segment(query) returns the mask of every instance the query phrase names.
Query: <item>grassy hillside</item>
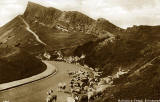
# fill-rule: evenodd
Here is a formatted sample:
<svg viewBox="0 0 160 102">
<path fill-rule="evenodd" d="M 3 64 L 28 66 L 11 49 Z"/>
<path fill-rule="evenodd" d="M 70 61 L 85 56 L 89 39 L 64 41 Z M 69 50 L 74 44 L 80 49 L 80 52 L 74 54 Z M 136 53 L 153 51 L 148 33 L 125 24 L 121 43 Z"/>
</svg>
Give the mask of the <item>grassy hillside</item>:
<svg viewBox="0 0 160 102">
<path fill-rule="evenodd" d="M 159 56 L 149 61 L 149 63 L 146 63 L 138 69 L 134 71 L 133 70 L 129 72 L 129 74 L 122 76 L 118 79 L 114 81 L 115 87 L 114 87 L 111 89 L 106 91 L 106 93 L 104 96 L 105 98 L 94 101 L 96 102 L 100 102 L 98 101 L 105 102 L 118 102 L 116 101 L 120 99 L 129 100 L 133 100 L 137 99 L 142 100 L 144 101 L 145 99 L 150 100 L 158 100 L 160 96 L 160 65 L 159 67 L 160 62 L 160 58 Z"/>
<path fill-rule="evenodd" d="M 115 36 L 115 38 L 108 38 L 95 41 L 90 41 L 90 42 L 78 47 L 75 51 L 75 55 L 81 56 L 83 54 L 87 55 L 83 62 L 89 66 L 96 68 L 103 72 L 103 77 L 116 73 L 120 68 L 125 70 L 129 70 L 129 73 L 121 78 L 114 81 L 115 87 L 109 91 L 107 91 L 105 95 L 106 97 L 103 102 L 117 102 L 118 99 L 142 99 L 146 98 L 151 99 L 158 99 L 158 97 L 160 97 L 159 87 L 160 83 L 160 69 L 159 65 L 160 59 L 159 60 L 160 50 L 160 31 L 158 26 L 156 27 L 145 26 L 141 26 L 139 27 L 133 28 L 129 31 L 124 32 L 124 34 Z M 112 98 L 110 97 L 113 96 Z"/>
<path fill-rule="evenodd" d="M 41 62 L 41 61 L 30 55 L 24 51 L 23 51 L 18 48 L 6 47 L 8 48 L 0 48 L 1 53 L 0 54 L 0 84 L 22 79 L 25 78 L 30 77 L 34 75 L 38 74 L 42 72 L 46 69 L 46 65 Z"/>
<path fill-rule="evenodd" d="M 45 7 L 35 3 L 29 2 L 25 11 L 23 15 L 19 16 L 18 16 L 0 29 L 0 44 L 6 44 L 10 46 L 15 46 L 25 50 L 31 54 L 36 55 L 43 54 L 46 50 L 49 52 L 48 50 L 54 51 L 52 50 L 70 49 L 74 48 L 90 41 L 92 41 L 96 38 L 102 35 L 107 35 L 109 36 L 115 34 L 120 31 L 123 30 L 106 20 L 101 18 L 102 19 L 95 20 L 91 18 L 86 15 L 76 11 L 62 11 L 52 7 Z M 26 26 L 22 19 L 20 18 L 23 18 L 30 27 L 31 31 L 32 29 L 36 35 L 39 36 L 40 40 L 41 40 L 48 45 L 45 46 L 38 42 L 32 34 L 28 31 L 27 32 Z"/>
<path fill-rule="evenodd" d="M 42 40 L 46 42 L 48 46 L 49 46 L 53 49 L 55 50 L 67 48 L 70 48 L 74 46 L 82 45 L 87 42 L 93 40 L 97 38 L 93 35 L 89 34 L 84 34 L 80 32 L 63 32 L 53 28 L 49 28 L 38 24 L 32 24 L 31 26 L 32 30 L 36 32 Z"/>
<path fill-rule="evenodd" d="M 86 54 L 86 58 L 85 58 L 84 62 L 90 66 L 96 68 L 94 67 L 99 67 L 100 69 L 104 71 L 105 75 L 111 74 L 112 72 L 109 73 L 109 70 L 113 71 L 116 68 L 120 67 L 120 66 L 124 68 L 130 67 L 130 65 L 134 65 L 138 63 L 141 63 L 147 61 L 147 60 L 159 55 L 160 53 L 160 49 L 159 51 L 160 45 L 159 47 L 160 40 L 159 42 L 160 37 L 159 36 L 159 32 L 154 33 L 144 32 L 140 32 L 141 30 L 138 31 L 141 33 L 129 32 L 131 33 L 126 33 L 122 35 L 118 35 L 111 39 L 112 38 L 104 38 L 100 40 L 95 41 L 91 41 L 83 45 L 78 47 L 75 51 L 75 55 L 81 56 L 81 54 Z"/>
<path fill-rule="evenodd" d="M 148 98 L 154 99 L 160 97 L 160 92 L 155 89 L 159 90 L 160 80 L 160 71 L 159 62 L 160 60 L 158 56 L 160 56 L 160 26 L 136 26 L 129 28 L 125 30 L 118 27 L 106 20 L 102 18 L 95 20 L 79 12 L 73 11 L 63 11 L 50 7 L 44 7 L 40 5 L 33 3 L 29 2 L 26 10 L 21 17 L 27 22 L 31 29 L 41 40 L 48 45 L 43 45 L 39 43 L 31 33 L 26 30 L 24 22 L 19 18 L 19 16 L 1 28 L 0 29 L 0 66 L 2 74 L 2 82 L 8 79 L 4 78 L 10 78 L 7 80 L 16 80 L 19 78 L 28 77 L 29 75 L 33 75 L 44 70 L 44 68 L 38 69 L 34 69 L 44 65 L 42 63 L 30 55 L 25 52 L 28 52 L 33 55 L 39 55 L 43 53 L 47 50 L 49 52 L 53 52 L 56 50 L 63 50 L 67 56 L 73 55 L 79 57 L 83 54 L 86 55 L 81 63 L 86 64 L 90 67 L 97 69 L 103 72 L 102 78 L 114 74 L 120 69 L 129 70 L 128 74 L 119 78 L 119 79 L 114 80 L 115 87 L 106 92 L 103 102 L 110 101 L 108 102 L 116 101 L 120 98 L 129 99 Z M 11 75 L 7 73 L 8 69 L 14 76 L 16 77 L 12 79 Z M 19 48 L 11 48 L 7 46 L 13 46 Z M 33 71 L 27 71 L 31 69 Z M 21 50 L 17 49 L 20 48 Z"/>
<path fill-rule="evenodd" d="M 13 46 L 14 47 L 18 47 L 22 49 L 23 49 L 31 54 L 35 54 L 37 53 L 44 52 L 44 46 L 38 42 L 32 34 L 26 30 L 24 22 L 21 20 L 19 16 L 17 16 L 17 17 L 7 24 L 2 27 L 0 31 L 0 46 L 1 44 L 0 48 L 2 47 L 3 49 L 3 45 Z"/>
</svg>

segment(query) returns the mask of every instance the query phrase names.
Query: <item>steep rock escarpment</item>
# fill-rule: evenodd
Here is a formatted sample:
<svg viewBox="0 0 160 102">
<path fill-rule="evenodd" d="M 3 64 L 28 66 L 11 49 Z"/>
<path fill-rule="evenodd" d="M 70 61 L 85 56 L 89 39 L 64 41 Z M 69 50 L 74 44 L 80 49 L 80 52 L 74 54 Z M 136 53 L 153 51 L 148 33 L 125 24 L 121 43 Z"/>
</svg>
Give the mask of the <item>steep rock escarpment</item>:
<svg viewBox="0 0 160 102">
<path fill-rule="evenodd" d="M 25 12 L 24 15 L 24 17 L 29 23 L 38 22 L 42 24 L 42 23 L 47 26 L 52 27 L 61 26 L 63 28 L 67 29 L 67 30 L 72 32 L 74 31 L 81 32 L 89 34 L 103 34 L 108 32 L 112 33 L 116 33 L 123 29 L 116 26 L 108 21 L 104 19 L 101 19 L 95 20 L 79 12 L 75 11 L 63 11 L 53 8 L 49 7 L 45 7 L 31 2 L 29 2 Z"/>
</svg>

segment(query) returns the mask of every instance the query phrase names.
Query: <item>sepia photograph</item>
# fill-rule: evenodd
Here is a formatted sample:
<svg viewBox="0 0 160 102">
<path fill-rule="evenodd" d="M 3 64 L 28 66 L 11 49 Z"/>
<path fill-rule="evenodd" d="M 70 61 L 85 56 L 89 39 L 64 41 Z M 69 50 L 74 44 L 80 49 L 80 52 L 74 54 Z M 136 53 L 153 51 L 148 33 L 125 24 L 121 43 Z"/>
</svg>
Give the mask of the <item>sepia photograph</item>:
<svg viewBox="0 0 160 102">
<path fill-rule="evenodd" d="M 0 0 L 0 102 L 160 102 L 160 0 Z"/>
</svg>

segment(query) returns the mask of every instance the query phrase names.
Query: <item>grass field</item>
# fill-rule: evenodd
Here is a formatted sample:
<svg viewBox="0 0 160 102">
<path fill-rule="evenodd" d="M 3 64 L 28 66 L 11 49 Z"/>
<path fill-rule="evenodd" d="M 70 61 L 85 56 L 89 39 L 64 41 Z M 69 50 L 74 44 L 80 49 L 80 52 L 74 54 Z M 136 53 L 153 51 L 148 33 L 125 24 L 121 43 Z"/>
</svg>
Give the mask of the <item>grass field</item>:
<svg viewBox="0 0 160 102">
<path fill-rule="evenodd" d="M 0 52 L 1 50 L 0 59 L 0 84 L 3 83 L 5 83 L 21 79 L 33 76 L 34 75 L 38 74 L 42 72 L 46 69 L 46 65 L 44 64 L 39 60 L 25 52 L 21 50 L 16 48 L 13 48 L 3 49 L 1 47 Z"/>
</svg>

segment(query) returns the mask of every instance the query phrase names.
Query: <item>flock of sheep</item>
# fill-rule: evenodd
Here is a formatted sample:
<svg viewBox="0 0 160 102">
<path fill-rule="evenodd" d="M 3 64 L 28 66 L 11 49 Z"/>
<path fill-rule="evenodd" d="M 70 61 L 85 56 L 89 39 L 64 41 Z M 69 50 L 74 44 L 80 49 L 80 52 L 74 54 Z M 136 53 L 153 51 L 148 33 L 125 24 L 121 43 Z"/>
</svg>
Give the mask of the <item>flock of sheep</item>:
<svg viewBox="0 0 160 102">
<path fill-rule="evenodd" d="M 72 71 L 68 72 L 68 74 L 71 78 L 69 85 L 69 87 L 71 95 L 70 97 L 67 97 L 66 102 L 90 102 L 94 100 L 96 98 L 103 96 L 107 89 L 107 88 L 115 86 L 113 85 L 113 81 L 115 78 L 119 78 L 119 76 L 128 73 L 123 70 L 120 69 L 115 75 L 102 78 L 98 77 L 100 76 L 98 72 L 93 72 L 93 75 L 90 74 L 86 71 L 78 70 L 80 71 Z M 57 94 L 56 96 L 53 92 L 53 90 L 51 90 L 47 93 L 48 95 L 46 101 L 49 102 L 56 102 L 57 98 Z M 59 83 L 58 86 L 59 91 L 65 90 L 66 88 L 66 83 Z"/>
<path fill-rule="evenodd" d="M 103 94 L 106 89 L 106 85 L 102 85 L 106 83 L 102 83 L 102 79 L 99 78 L 99 75 L 95 74 L 94 75 L 94 76 L 89 75 L 89 73 L 84 71 L 80 71 L 82 70 L 78 71 L 70 72 L 69 74 L 72 78 L 70 82 L 71 93 L 73 98 L 76 100 L 74 101 L 81 102 L 90 102 L 90 101 L 95 99 L 96 97 L 100 97 L 102 94 L 103 96 Z M 105 81 L 104 79 L 103 81 Z M 70 102 L 69 100 L 68 102 Z"/>
<path fill-rule="evenodd" d="M 46 99 L 46 102 L 56 102 L 57 100 L 57 95 L 53 93 L 55 92 L 51 89 L 51 91 L 50 89 L 48 93 L 47 91 L 47 95 L 48 95 Z"/>
</svg>

